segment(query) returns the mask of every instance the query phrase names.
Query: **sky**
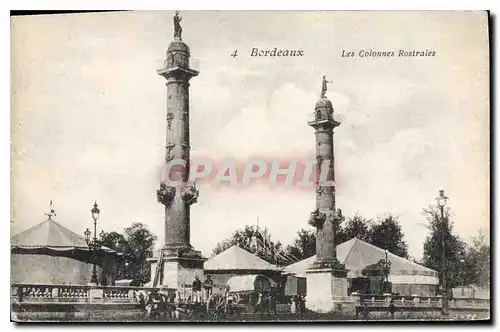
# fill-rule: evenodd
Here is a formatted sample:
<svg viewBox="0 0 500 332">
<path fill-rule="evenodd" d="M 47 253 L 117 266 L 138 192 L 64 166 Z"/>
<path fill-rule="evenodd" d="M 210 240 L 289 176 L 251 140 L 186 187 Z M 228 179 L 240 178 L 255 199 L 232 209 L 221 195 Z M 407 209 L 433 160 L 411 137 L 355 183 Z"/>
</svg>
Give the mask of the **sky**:
<svg viewBox="0 0 500 332">
<path fill-rule="evenodd" d="M 412 257 L 421 258 L 427 230 L 422 209 L 434 203 L 438 190 L 444 188 L 453 216 L 455 232 L 467 241 L 481 229 L 489 233 L 489 56 L 486 12 L 218 12 L 182 11 L 183 39 L 189 46 L 194 64 L 201 74 L 190 81 L 190 124 L 192 157 L 202 156 L 217 161 L 228 159 L 244 160 L 253 156 L 289 160 L 313 155 L 315 145 L 314 130 L 306 124 L 320 93 L 322 74 L 332 81 L 327 94 L 342 125 L 335 129 L 336 204 L 348 218 L 357 212 L 373 220 L 390 213 L 398 216 Z M 155 72 L 162 66 L 168 44 L 173 39 L 172 12 L 141 12 L 68 14 L 11 18 L 11 96 L 12 234 L 44 221 L 52 198 L 57 215 L 54 219 L 79 234 L 92 224 L 90 209 L 96 199 L 102 211 L 98 227 L 108 231 L 121 231 L 135 221 L 145 223 L 158 238 L 158 245 L 163 244 L 164 208 L 156 199 L 164 155 L 166 128 L 166 81 Z M 316 203 L 314 190 L 256 185 L 236 188 L 199 182 L 199 202 L 191 207 L 191 244 L 208 257 L 216 243 L 228 237 L 237 229 L 257 222 L 269 230 L 273 238 L 289 245 L 301 228 L 309 228 L 307 220 Z M 358 52 L 362 50 L 386 51 L 397 50 L 435 50 L 434 58 L 342 58 L 342 50 Z M 268 49 L 303 49 L 304 57 L 250 57 L 251 48 Z"/>
</svg>

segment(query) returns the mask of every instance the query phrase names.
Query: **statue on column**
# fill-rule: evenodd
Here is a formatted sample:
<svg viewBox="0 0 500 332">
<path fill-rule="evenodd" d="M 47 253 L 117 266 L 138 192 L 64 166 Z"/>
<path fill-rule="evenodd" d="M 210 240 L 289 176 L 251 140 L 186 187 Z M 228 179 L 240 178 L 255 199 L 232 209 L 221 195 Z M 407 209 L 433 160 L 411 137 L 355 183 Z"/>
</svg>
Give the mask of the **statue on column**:
<svg viewBox="0 0 500 332">
<path fill-rule="evenodd" d="M 182 28 L 180 24 L 181 20 L 182 22 L 182 17 L 179 16 L 179 11 L 176 11 L 174 17 L 173 16 L 174 28 L 174 38 L 181 40 Z"/>
<path fill-rule="evenodd" d="M 323 75 L 322 78 L 322 83 L 321 98 L 325 98 L 325 96 L 327 89 L 327 83 L 334 83 L 331 81 L 327 81 L 326 79 L 326 75 Z"/>
</svg>

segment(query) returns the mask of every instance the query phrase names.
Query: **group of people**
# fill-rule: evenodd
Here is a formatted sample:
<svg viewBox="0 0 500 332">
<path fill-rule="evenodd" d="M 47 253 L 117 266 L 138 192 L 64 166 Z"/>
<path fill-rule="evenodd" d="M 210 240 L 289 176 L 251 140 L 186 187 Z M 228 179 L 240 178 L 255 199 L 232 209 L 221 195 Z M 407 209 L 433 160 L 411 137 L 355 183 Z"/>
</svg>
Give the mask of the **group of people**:
<svg viewBox="0 0 500 332">
<path fill-rule="evenodd" d="M 291 305 L 290 309 L 292 314 L 304 314 L 306 311 L 305 299 L 304 297 L 300 295 L 295 295 L 297 296 L 293 296 L 291 301 Z"/>
<path fill-rule="evenodd" d="M 191 286 L 191 292 L 185 289 L 174 292 L 166 292 L 155 290 L 146 292 L 142 291 L 137 292 L 138 307 L 144 311 L 148 317 L 157 318 L 161 316 L 175 319 L 179 318 L 180 311 L 185 310 L 197 310 L 202 308 L 204 304 L 208 302 L 210 297 L 213 293 L 214 283 L 210 275 L 207 275 L 203 283 L 198 275 L 196 276 Z M 253 306 L 253 313 L 263 315 L 264 313 L 277 315 L 277 295 L 272 292 L 254 292 L 249 298 L 251 306 Z M 291 314 L 302 314 L 306 313 L 305 296 L 297 295 L 291 298 L 290 307 Z M 231 293 L 228 286 L 226 286 L 225 299 L 225 310 L 233 311 L 233 304 L 237 302 L 238 298 L 234 299 L 235 294 Z M 189 306 L 184 306 L 187 304 L 192 304 Z M 179 304 L 185 304 L 180 307 Z"/>
<path fill-rule="evenodd" d="M 171 318 L 179 318 L 179 302 L 183 300 L 184 297 L 181 291 L 173 292 L 151 291 L 140 291 L 136 293 L 138 308 L 144 311 L 147 317 L 158 318 L 157 316 L 161 316 Z M 213 292 L 213 281 L 208 274 L 203 284 L 197 275 L 192 285 L 192 297 L 186 297 L 187 303 L 200 304 L 205 303 Z"/>
<path fill-rule="evenodd" d="M 209 298 L 212 294 L 213 292 L 213 288 L 214 284 L 212 279 L 210 275 L 207 275 L 204 282 L 202 283 L 199 277 L 200 276 L 195 276 L 195 279 L 192 284 L 192 302 L 194 303 L 198 303 L 207 302 Z"/>
<path fill-rule="evenodd" d="M 179 313 L 176 309 L 175 300 L 175 294 L 167 294 L 160 292 L 156 291 L 150 292 L 152 291 L 146 292 L 141 291 L 137 293 L 138 304 L 138 308 L 145 312 L 146 317 L 154 318 L 158 318 L 162 316 L 170 318 L 178 318 Z"/>
<path fill-rule="evenodd" d="M 254 293 L 253 306 L 254 310 L 254 314 L 258 313 L 262 316 L 263 314 L 267 312 L 267 315 L 270 316 L 271 312 L 275 315 L 277 315 L 277 300 L 275 295 L 270 292 L 260 292 Z"/>
</svg>

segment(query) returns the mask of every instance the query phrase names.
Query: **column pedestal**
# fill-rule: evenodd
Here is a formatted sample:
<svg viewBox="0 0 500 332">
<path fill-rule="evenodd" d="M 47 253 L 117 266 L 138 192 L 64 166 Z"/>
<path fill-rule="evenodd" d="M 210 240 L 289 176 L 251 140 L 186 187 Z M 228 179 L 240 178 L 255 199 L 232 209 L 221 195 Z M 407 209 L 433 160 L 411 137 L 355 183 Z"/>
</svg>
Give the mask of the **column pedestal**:
<svg viewBox="0 0 500 332">
<path fill-rule="evenodd" d="M 181 289 L 184 284 L 191 285 L 197 275 L 203 282 L 204 276 L 203 263 L 206 259 L 199 259 L 175 257 L 169 257 L 164 259 L 163 274 L 163 285 L 169 288 Z"/>
<path fill-rule="evenodd" d="M 348 285 L 347 278 L 347 274 L 348 270 L 332 268 L 317 268 L 313 267 L 306 271 L 307 277 L 307 292 L 306 305 L 308 309 L 320 313 L 334 312 L 353 313 L 355 310 L 355 305 L 352 300 L 347 294 L 347 289 Z"/>
<path fill-rule="evenodd" d="M 161 273 L 159 283 L 160 287 L 180 289 L 185 285 L 191 285 L 195 279 L 195 276 L 199 276 L 200 280 L 204 280 L 204 274 L 203 265 L 206 260 L 199 251 L 191 250 L 182 254 L 176 253 L 172 250 L 166 250 L 162 252 L 164 256 L 163 259 L 163 266 L 161 269 Z M 159 257 L 151 258 L 151 276 L 154 277 Z"/>
</svg>

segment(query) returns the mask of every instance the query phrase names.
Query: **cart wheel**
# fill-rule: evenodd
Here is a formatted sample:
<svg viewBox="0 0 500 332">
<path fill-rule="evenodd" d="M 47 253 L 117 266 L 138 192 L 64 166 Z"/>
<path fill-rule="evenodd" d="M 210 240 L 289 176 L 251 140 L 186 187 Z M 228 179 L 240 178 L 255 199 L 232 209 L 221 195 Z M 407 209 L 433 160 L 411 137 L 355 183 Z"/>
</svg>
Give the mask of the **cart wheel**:
<svg viewBox="0 0 500 332">
<path fill-rule="evenodd" d="M 225 301 L 224 297 L 219 294 L 212 294 L 207 301 L 206 307 L 207 313 L 207 314 L 211 316 L 215 316 L 223 312 L 224 312 Z"/>
</svg>

